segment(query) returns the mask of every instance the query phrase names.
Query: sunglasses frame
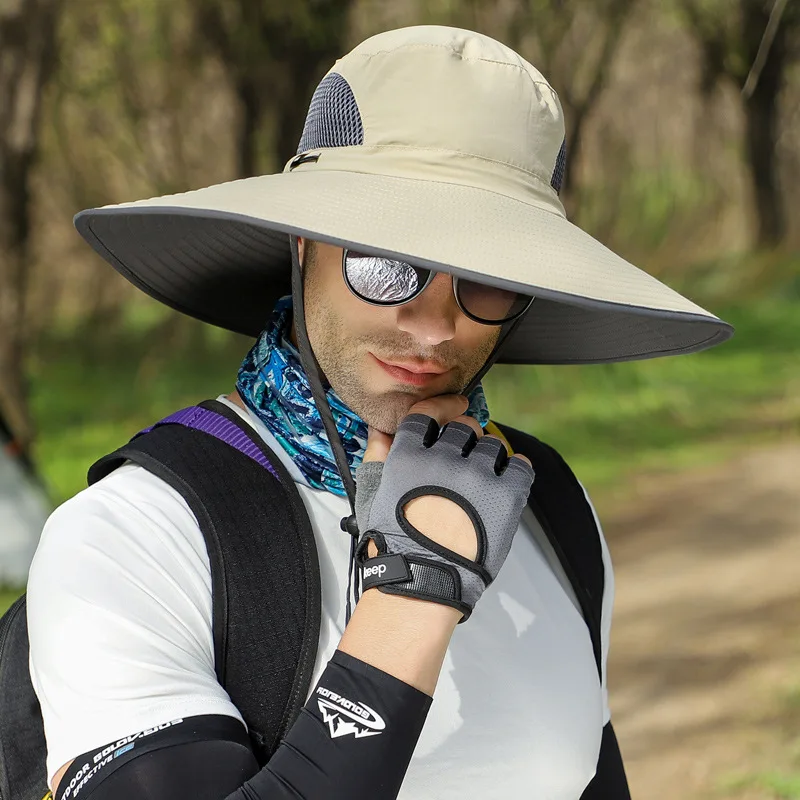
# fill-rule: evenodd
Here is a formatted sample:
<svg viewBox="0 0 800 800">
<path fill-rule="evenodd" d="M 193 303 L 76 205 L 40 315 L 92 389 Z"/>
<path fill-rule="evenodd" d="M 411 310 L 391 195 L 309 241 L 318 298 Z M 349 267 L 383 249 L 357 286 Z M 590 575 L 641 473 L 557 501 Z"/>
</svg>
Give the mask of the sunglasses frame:
<svg viewBox="0 0 800 800">
<path fill-rule="evenodd" d="M 352 285 L 347 274 L 347 254 L 352 251 L 344 247 L 342 258 L 342 271 L 344 282 L 353 295 L 366 304 L 381 307 L 391 307 L 403 305 L 413 300 L 421 294 L 430 283 L 437 271 L 431 269 L 418 267 L 410 263 L 366 254 L 358 254 L 369 257 L 380 258 L 409 266 L 419 275 L 420 272 L 428 272 L 427 277 L 418 289 L 408 298 L 397 301 L 384 301 L 372 300 L 361 295 Z M 500 326 L 516 320 L 528 311 L 535 299 L 535 295 L 531 295 L 529 301 L 521 310 L 502 320 L 496 321 L 491 321 L 475 316 L 464 307 L 459 296 L 458 286 L 459 278 L 451 273 L 453 293 L 457 304 L 462 313 L 473 321 L 483 325 Z"/>
</svg>

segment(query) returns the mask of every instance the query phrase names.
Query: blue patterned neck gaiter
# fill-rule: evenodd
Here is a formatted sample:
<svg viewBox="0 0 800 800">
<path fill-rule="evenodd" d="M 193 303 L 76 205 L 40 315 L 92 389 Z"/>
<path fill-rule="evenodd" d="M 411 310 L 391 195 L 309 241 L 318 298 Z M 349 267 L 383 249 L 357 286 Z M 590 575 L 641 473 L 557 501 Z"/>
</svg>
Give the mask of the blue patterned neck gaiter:
<svg viewBox="0 0 800 800">
<path fill-rule="evenodd" d="M 237 388 L 244 401 L 263 423 L 286 451 L 312 487 L 327 490 L 342 497 L 346 495 L 321 417 L 314 403 L 312 392 L 296 349 L 290 340 L 292 297 L 288 296 L 279 299 L 269 324 L 244 359 L 238 374 Z M 367 441 L 367 424 L 342 402 L 331 387 L 325 393 L 352 472 L 362 463 Z M 490 418 L 482 388 L 479 384 L 471 394 L 468 413 L 485 426 Z"/>
</svg>

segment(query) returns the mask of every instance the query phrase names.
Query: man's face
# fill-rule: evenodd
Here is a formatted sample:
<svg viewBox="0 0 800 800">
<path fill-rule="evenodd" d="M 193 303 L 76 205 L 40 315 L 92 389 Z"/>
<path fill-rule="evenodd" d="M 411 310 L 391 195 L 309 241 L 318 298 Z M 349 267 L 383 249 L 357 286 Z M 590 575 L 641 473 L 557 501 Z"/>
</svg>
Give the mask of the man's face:
<svg viewBox="0 0 800 800">
<path fill-rule="evenodd" d="M 312 347 L 325 376 L 341 399 L 368 424 L 391 435 L 413 404 L 428 397 L 449 393 L 459 393 L 486 362 L 500 334 L 500 327 L 475 323 L 460 311 L 453 294 L 451 277 L 443 273 L 437 274 L 423 292 L 410 302 L 394 307 L 373 306 L 359 299 L 348 289 L 342 274 L 342 248 L 315 242 L 310 259 L 305 262 L 305 301 L 307 330 Z M 307 243 L 300 239 L 301 264 Z"/>
</svg>

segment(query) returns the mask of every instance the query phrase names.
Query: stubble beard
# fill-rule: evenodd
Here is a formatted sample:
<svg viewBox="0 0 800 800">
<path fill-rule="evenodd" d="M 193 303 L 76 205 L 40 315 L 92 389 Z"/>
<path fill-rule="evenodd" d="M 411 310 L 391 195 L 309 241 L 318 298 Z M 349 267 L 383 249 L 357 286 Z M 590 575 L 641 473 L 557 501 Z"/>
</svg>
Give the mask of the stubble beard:
<svg viewBox="0 0 800 800">
<path fill-rule="evenodd" d="M 435 394 L 460 393 L 483 366 L 493 350 L 497 337 L 491 337 L 479 348 L 469 351 L 457 350 L 449 341 L 428 349 L 416 347 L 402 332 L 383 332 L 360 337 L 349 335 L 348 326 L 322 299 L 318 302 L 313 289 L 314 280 L 309 280 L 306 287 L 306 320 L 309 339 L 322 372 L 341 400 L 369 425 L 385 433 L 394 434 L 400 422 L 415 403 L 433 394 L 417 387 L 379 392 L 370 389 L 367 383 L 366 374 L 369 352 L 390 359 L 430 359 L 451 368 L 451 374 L 447 386 L 436 390 Z"/>
</svg>

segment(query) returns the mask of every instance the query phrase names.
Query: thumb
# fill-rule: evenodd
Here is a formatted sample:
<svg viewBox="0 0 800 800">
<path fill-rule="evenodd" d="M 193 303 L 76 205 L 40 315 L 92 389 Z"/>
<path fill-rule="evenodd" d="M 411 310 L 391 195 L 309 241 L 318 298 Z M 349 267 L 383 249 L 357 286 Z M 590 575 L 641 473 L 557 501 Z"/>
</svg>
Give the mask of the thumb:
<svg viewBox="0 0 800 800">
<path fill-rule="evenodd" d="M 368 429 L 368 439 L 363 462 L 376 461 L 385 461 L 386 459 L 394 437 L 370 426 Z"/>
</svg>

